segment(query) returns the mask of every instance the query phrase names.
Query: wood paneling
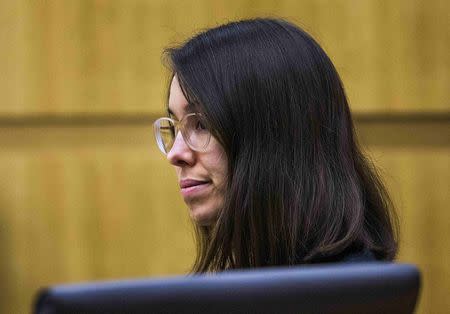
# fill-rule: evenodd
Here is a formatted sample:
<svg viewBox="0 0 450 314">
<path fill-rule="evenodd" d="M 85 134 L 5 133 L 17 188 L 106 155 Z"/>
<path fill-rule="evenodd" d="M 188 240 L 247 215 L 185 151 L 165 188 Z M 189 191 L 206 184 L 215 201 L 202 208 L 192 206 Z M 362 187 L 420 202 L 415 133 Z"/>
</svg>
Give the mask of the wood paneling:
<svg viewBox="0 0 450 314">
<path fill-rule="evenodd" d="M 115 120 L 100 123 L 64 120 L 62 124 L 48 120 L 47 125 L 23 124 L 0 128 L 0 201 L 1 209 L 0 274 L 3 279 L 0 287 L 4 293 L 0 297 L 0 311 L 7 313 L 26 313 L 32 296 L 38 287 L 60 282 L 186 273 L 193 259 L 194 249 L 190 224 L 183 204 L 176 187 L 176 181 L 173 171 L 154 145 L 150 122 L 144 121 Z M 360 140 L 385 179 L 398 209 L 402 228 L 399 260 L 419 265 L 423 273 L 424 282 L 419 313 L 444 313 L 450 304 L 445 296 L 449 287 L 449 247 L 448 243 L 450 218 L 446 209 L 449 200 L 448 185 L 450 178 L 450 123 L 410 120 L 390 122 L 373 120 L 364 116 L 358 118 L 356 124 Z"/>
<path fill-rule="evenodd" d="M 423 146 L 413 146 L 405 145 L 387 146 L 381 145 L 369 146 L 370 154 L 380 168 L 397 208 L 400 220 L 401 234 L 399 261 L 415 264 L 419 267 L 422 273 L 422 287 L 417 313 L 446 313 L 450 307 L 450 301 L 447 296 L 450 289 L 450 245 L 448 240 L 450 236 L 450 214 L 447 209 L 450 199 L 448 190 L 450 179 L 450 144 L 443 147 L 431 147 L 424 142 Z M 450 136 L 449 127 L 446 136 Z M 436 131 L 435 136 L 440 136 Z"/>
<path fill-rule="evenodd" d="M 283 16 L 302 26 L 314 36 L 330 55 L 342 77 L 357 119 L 357 130 L 362 143 L 381 170 L 400 213 L 402 228 L 399 260 L 418 264 L 422 271 L 424 283 L 418 313 L 445 313 L 450 306 L 450 301 L 446 296 L 450 288 L 448 191 L 450 171 L 449 35 L 446 29 L 449 1 L 307 0 L 214 0 L 182 1 L 168 0 L 0 1 L 0 279 L 0 313 L 29 313 L 32 295 L 40 286 L 62 282 L 186 273 L 192 263 L 194 250 L 191 228 L 186 209 L 177 190 L 174 172 L 153 143 L 151 122 L 163 110 L 168 76 L 160 60 L 163 48 L 183 40 L 197 30 L 233 19 L 257 16 Z"/>
<path fill-rule="evenodd" d="M 390 1 L 364 0 L 317 1 L 261 0 L 248 1 L 232 0 L 164 1 L 160 0 L 102 1 L 0 1 L 0 33 L 2 45 L 0 52 L 0 90 L 1 98 L 0 115 L 16 115 L 34 113 L 121 113 L 144 112 L 155 114 L 163 109 L 166 75 L 160 60 L 162 49 L 166 46 L 183 40 L 197 30 L 233 19 L 257 16 L 281 16 L 289 18 L 311 32 L 329 53 L 344 80 L 354 110 L 361 112 L 394 111 L 445 111 L 449 109 L 450 63 L 448 51 L 450 44 L 447 28 L 447 13 L 450 8 L 449 1 L 394 0 Z"/>
<path fill-rule="evenodd" d="M 1 223 L 0 242 L 1 262 L 0 266 L 1 282 L 0 313 L 28 313 L 32 294 L 39 288 L 52 283 L 101 279 L 139 277 L 168 274 L 183 274 L 188 271 L 193 260 L 194 249 L 186 207 L 180 197 L 174 172 L 153 143 L 151 126 L 116 125 L 107 127 L 27 127 L 10 129 L 0 128 L 1 147 L 0 160 L 0 219 Z"/>
</svg>

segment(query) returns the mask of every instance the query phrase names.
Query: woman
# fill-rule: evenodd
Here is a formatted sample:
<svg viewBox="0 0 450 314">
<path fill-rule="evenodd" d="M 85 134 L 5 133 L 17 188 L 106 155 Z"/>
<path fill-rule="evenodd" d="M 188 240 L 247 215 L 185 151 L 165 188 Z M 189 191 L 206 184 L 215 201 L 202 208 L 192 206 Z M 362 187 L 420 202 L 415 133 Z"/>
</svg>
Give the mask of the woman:
<svg viewBox="0 0 450 314">
<path fill-rule="evenodd" d="M 173 77 L 169 91 L 168 116 L 155 121 L 155 131 L 158 144 L 176 170 L 182 194 L 197 229 L 197 256 L 193 272 L 221 271 L 227 269 L 280 265 L 346 261 L 393 260 L 397 249 L 394 218 L 389 197 L 375 170 L 362 154 L 357 145 L 348 104 L 340 78 L 327 55 L 309 35 L 289 22 L 273 19 L 255 19 L 230 23 L 200 33 L 179 47 L 168 49 L 166 55 Z"/>
</svg>

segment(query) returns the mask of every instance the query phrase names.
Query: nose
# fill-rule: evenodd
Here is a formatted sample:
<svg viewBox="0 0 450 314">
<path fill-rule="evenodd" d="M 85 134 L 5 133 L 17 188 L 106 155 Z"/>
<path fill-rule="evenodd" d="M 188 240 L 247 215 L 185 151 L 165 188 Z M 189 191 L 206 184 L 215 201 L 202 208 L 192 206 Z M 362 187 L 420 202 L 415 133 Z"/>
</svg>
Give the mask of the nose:
<svg viewBox="0 0 450 314">
<path fill-rule="evenodd" d="M 172 165 L 180 167 L 185 166 L 192 166 L 195 160 L 194 152 L 190 148 L 186 143 L 182 136 L 181 132 L 178 132 L 174 140 L 173 145 L 171 149 L 167 154 L 167 159 Z"/>
</svg>

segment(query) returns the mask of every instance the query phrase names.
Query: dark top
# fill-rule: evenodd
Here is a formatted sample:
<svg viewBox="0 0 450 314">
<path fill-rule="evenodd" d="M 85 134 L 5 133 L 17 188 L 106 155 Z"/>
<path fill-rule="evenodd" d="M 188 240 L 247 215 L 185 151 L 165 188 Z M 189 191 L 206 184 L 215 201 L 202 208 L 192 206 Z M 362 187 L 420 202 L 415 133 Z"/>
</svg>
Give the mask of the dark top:
<svg viewBox="0 0 450 314">
<path fill-rule="evenodd" d="M 360 251 L 351 253 L 344 257 L 341 261 L 342 262 L 350 263 L 355 262 L 372 262 L 377 261 L 377 260 L 374 254 L 369 250 L 365 249 Z"/>
<path fill-rule="evenodd" d="M 346 250 L 339 254 L 333 256 L 329 256 L 320 258 L 317 258 L 312 261 L 313 264 L 320 263 L 357 263 L 372 262 L 376 262 L 377 259 L 373 252 L 367 249 L 361 249 L 351 248 Z"/>
</svg>

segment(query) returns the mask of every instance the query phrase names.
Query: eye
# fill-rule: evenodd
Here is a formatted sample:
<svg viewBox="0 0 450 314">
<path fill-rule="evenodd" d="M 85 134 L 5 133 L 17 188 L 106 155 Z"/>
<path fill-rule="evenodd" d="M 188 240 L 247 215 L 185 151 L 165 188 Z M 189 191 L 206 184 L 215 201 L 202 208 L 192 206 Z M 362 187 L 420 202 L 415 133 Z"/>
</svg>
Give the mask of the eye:
<svg viewBox="0 0 450 314">
<path fill-rule="evenodd" d="M 195 125 L 195 129 L 198 130 L 205 130 L 206 128 L 206 126 L 201 122 L 203 121 L 197 120 Z"/>
</svg>

